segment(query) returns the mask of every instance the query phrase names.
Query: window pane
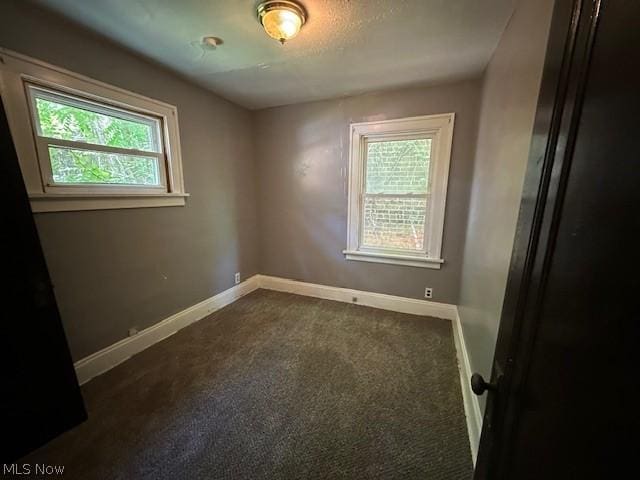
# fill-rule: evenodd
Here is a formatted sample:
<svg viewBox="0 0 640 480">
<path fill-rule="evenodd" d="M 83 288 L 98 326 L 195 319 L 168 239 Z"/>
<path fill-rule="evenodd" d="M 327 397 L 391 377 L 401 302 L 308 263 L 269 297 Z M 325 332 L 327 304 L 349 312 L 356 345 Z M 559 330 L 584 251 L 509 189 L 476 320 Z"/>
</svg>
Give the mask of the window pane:
<svg viewBox="0 0 640 480">
<path fill-rule="evenodd" d="M 58 147 L 49 147 L 49 152 L 54 183 L 96 184 L 112 184 L 150 186 L 157 186 L 161 185 L 158 167 L 157 158 L 153 157 L 136 156 Z"/>
<path fill-rule="evenodd" d="M 414 140 L 406 140 L 371 142 L 367 143 L 366 176 L 366 193 L 388 193 L 392 194 L 413 193 L 426 194 L 428 189 L 429 170 L 431 147 L 431 139 L 418 139 Z"/>
<path fill-rule="evenodd" d="M 160 123 L 151 119 L 142 118 L 138 121 L 120 118 L 116 114 L 110 115 L 91 110 L 92 104 L 87 104 L 86 108 L 64 104 L 63 98 L 59 101 L 47 98 L 51 95 L 33 89 L 38 117 L 40 135 L 53 138 L 117 147 L 159 152 L 156 132 Z M 45 94 L 44 98 L 38 97 Z"/>
<path fill-rule="evenodd" d="M 418 198 L 378 197 L 365 196 L 363 236 L 362 242 L 365 246 L 407 250 L 424 250 L 424 230 L 427 203 L 426 196 Z"/>
</svg>

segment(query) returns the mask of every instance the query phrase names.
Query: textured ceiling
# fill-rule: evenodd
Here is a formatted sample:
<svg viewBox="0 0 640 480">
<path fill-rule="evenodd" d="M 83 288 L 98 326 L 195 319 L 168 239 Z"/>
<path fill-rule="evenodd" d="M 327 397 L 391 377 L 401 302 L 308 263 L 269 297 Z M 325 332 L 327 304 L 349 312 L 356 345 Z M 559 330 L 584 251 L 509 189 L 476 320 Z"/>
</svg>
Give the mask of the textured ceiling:
<svg viewBox="0 0 640 480">
<path fill-rule="evenodd" d="M 224 97 L 252 109 L 348 95 L 415 84 L 438 83 L 476 75 L 484 69 L 512 12 L 515 0 L 301 0 L 308 13 L 308 20 L 298 36 L 283 46 L 265 34 L 255 15 L 256 0 L 36 0 L 42 4 L 176 71 Z M 207 35 L 219 37 L 225 42 L 215 50 L 204 48 L 200 40 Z"/>
</svg>

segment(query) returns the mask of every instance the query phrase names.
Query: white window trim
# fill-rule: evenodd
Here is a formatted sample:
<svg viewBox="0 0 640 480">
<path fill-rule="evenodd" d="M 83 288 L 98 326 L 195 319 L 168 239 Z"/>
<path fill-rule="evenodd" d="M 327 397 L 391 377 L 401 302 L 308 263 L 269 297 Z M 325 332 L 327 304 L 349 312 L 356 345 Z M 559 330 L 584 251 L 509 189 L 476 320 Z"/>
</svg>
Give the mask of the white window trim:
<svg viewBox="0 0 640 480">
<path fill-rule="evenodd" d="M 348 205 L 348 230 L 347 247 L 343 252 L 347 260 L 352 260 L 439 269 L 444 262 L 442 255 L 442 243 L 447 190 L 455 113 L 442 114 L 351 124 L 350 135 L 349 182 Z M 432 138 L 431 165 L 431 200 L 428 215 L 430 221 L 426 226 L 424 252 L 413 252 L 366 247 L 361 244 L 363 195 L 366 159 L 365 145 L 368 140 L 393 139 L 403 139 L 413 137 Z"/>
<path fill-rule="evenodd" d="M 0 89 L 25 184 L 33 212 L 44 212 L 174 206 L 184 206 L 186 197 L 182 169 L 177 108 L 173 106 L 69 71 L 0 47 Z M 150 188 L 112 185 L 88 186 L 75 185 L 66 187 L 47 185 L 46 172 L 50 165 L 40 165 L 48 160 L 39 155 L 39 146 L 33 122 L 28 88 L 28 84 L 79 97 L 113 107 L 161 119 L 162 160 L 160 164 L 163 186 Z M 57 139 L 55 143 L 65 143 Z M 154 156 L 145 151 L 146 156 Z"/>
</svg>

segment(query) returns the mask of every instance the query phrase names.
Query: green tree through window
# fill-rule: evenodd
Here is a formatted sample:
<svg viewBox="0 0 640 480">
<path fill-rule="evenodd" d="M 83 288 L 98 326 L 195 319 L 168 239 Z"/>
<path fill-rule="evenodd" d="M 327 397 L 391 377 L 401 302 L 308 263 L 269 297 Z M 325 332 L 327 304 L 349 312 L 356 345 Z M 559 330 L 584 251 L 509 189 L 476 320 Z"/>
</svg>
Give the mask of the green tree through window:
<svg viewBox="0 0 640 480">
<path fill-rule="evenodd" d="M 56 139 L 149 152 L 159 152 L 156 128 L 152 120 L 146 121 L 135 121 L 71 105 L 38 96 L 37 92 L 35 100 L 38 118 L 40 135 Z M 114 153 L 91 149 L 91 145 L 81 148 L 73 148 L 62 145 L 48 147 L 54 183 L 65 183 L 151 185 L 160 185 L 157 156 L 136 154 Z"/>
</svg>

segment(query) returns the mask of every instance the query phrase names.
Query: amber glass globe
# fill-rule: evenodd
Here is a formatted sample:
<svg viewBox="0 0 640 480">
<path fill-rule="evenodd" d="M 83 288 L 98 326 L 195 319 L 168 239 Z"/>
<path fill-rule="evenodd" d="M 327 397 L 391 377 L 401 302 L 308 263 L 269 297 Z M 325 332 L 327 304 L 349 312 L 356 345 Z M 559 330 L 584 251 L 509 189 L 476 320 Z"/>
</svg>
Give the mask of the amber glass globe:
<svg viewBox="0 0 640 480">
<path fill-rule="evenodd" d="M 304 12 L 300 6 L 292 2 L 278 1 L 267 1 L 259 5 L 258 12 L 261 22 L 267 34 L 271 37 L 283 43 L 297 35 L 305 21 L 305 17 Z"/>
</svg>

